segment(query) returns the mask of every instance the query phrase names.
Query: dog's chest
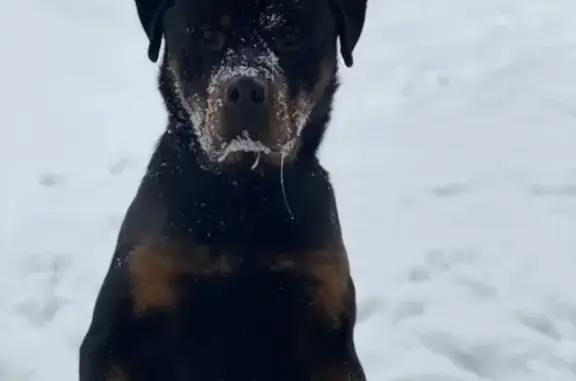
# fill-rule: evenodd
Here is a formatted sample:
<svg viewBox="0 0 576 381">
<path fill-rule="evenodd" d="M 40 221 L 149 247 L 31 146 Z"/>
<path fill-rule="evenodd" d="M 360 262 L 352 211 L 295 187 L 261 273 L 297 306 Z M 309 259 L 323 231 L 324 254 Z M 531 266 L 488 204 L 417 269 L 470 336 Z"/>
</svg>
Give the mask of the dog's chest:
<svg viewBox="0 0 576 381">
<path fill-rule="evenodd" d="M 334 320 L 326 314 L 338 313 L 335 308 L 338 298 L 329 299 L 337 289 L 329 290 L 326 286 L 329 282 L 321 279 L 313 264 L 300 261 L 301 255 L 257 255 L 247 266 L 235 252 L 199 250 L 196 256 L 184 255 L 181 249 L 144 247 L 133 251 L 130 257 L 130 273 L 134 313 L 140 333 L 136 345 L 143 368 L 160 366 L 206 377 L 226 377 L 220 370 L 246 375 L 246 381 L 267 376 L 280 380 L 289 375 L 275 374 L 275 369 L 285 369 L 300 356 L 306 356 L 311 339 L 310 332 L 318 331 L 315 327 L 328 327 L 326 323 Z M 296 372 L 290 377 L 299 377 Z"/>
<path fill-rule="evenodd" d="M 304 308 L 309 301 L 302 295 L 306 289 L 312 287 L 313 267 L 304 261 L 305 255 L 301 253 L 274 254 L 265 252 L 247 253 L 231 250 L 219 250 L 211 247 L 174 245 L 143 245 L 135 248 L 127 258 L 133 308 L 136 316 L 144 315 L 151 311 L 171 311 L 176 314 L 190 315 L 190 319 L 214 318 L 214 315 L 246 315 L 276 303 L 274 310 Z"/>
</svg>

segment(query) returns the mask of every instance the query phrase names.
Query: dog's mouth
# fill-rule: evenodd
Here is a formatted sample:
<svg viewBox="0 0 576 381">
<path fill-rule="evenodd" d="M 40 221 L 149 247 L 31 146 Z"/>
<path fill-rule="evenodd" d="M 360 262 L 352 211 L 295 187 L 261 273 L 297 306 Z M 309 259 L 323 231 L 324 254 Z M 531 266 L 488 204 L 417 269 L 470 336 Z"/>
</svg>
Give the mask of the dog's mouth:
<svg viewBox="0 0 576 381">
<path fill-rule="evenodd" d="M 247 132 L 242 136 L 233 138 L 232 140 L 223 144 L 223 148 L 218 156 L 218 162 L 222 163 L 229 159 L 229 155 L 236 155 L 239 160 L 241 157 L 242 153 L 253 153 L 257 155 L 257 161 L 261 155 L 269 155 L 272 153 L 272 149 L 261 142 L 252 140 Z"/>
<path fill-rule="evenodd" d="M 225 163 L 230 164 L 244 162 L 251 165 L 251 169 L 255 169 L 260 164 L 261 160 L 270 163 L 283 165 L 285 160 L 290 160 L 295 155 L 294 146 L 298 143 L 296 138 L 285 142 L 283 146 L 279 147 L 271 147 L 258 140 L 252 140 L 247 132 L 244 136 L 236 137 L 230 141 L 223 143 L 222 147 L 217 154 L 217 159 L 218 163 Z"/>
<path fill-rule="evenodd" d="M 281 164 L 292 161 L 296 156 L 300 143 L 300 136 L 312 110 L 313 104 L 305 93 L 290 99 L 286 81 L 274 55 L 270 53 L 248 61 L 232 53 L 210 76 L 205 94 L 189 92 L 179 73 L 177 62 L 171 62 L 170 66 L 177 95 L 194 129 L 198 144 L 209 162 L 218 166 L 245 163 L 254 160 L 250 165 L 257 166 L 261 161 L 273 164 Z"/>
</svg>

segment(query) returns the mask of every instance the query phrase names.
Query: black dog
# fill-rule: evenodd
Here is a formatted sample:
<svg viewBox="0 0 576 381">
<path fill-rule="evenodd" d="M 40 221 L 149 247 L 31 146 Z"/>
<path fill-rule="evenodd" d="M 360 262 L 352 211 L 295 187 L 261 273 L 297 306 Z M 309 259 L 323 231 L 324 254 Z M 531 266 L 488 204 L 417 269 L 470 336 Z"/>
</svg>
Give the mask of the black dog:
<svg viewBox="0 0 576 381">
<path fill-rule="evenodd" d="M 157 61 L 163 37 L 165 41 L 159 84 L 169 115 L 167 129 L 160 139 L 138 191 L 121 227 L 114 256 L 96 301 L 93 318 L 80 349 L 80 381 L 366 381 L 353 341 L 356 313 L 355 292 L 342 237 L 333 190 L 327 173 L 319 163 L 316 154 L 327 125 L 337 84 L 338 38 L 345 65 L 352 66 L 352 50 L 361 36 L 366 12 L 366 0 L 136 0 L 139 16 L 150 41 L 149 58 Z"/>
</svg>

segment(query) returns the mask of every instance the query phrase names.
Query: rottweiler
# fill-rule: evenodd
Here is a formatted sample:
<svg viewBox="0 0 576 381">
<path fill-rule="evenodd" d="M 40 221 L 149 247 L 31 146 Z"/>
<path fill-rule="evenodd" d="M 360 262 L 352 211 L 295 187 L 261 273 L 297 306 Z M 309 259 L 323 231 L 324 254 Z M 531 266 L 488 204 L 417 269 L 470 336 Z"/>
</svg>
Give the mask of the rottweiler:
<svg viewBox="0 0 576 381">
<path fill-rule="evenodd" d="M 167 111 L 167 127 L 157 142 L 144 176 L 120 228 L 113 257 L 96 299 L 90 324 L 79 349 L 79 381 L 366 381 L 355 347 L 356 296 L 329 175 L 316 155 L 328 124 L 338 83 L 338 51 L 349 68 L 353 63 L 353 52 L 364 27 L 368 0 L 135 0 L 138 16 L 149 41 L 147 58 L 156 63 L 162 56 L 157 84 Z"/>
</svg>

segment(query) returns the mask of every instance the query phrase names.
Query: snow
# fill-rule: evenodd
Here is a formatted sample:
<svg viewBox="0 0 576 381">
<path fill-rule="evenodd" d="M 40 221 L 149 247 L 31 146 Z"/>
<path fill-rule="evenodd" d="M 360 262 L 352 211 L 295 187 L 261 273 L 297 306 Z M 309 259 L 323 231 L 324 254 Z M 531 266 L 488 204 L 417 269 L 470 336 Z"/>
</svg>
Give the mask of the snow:
<svg viewBox="0 0 576 381">
<path fill-rule="evenodd" d="M 354 68 L 342 68 L 343 85 L 337 97 L 334 118 L 321 153 L 335 183 L 344 233 L 358 290 L 359 318 L 356 334 L 358 350 L 370 380 L 405 381 L 576 381 L 576 155 L 574 147 L 576 114 L 576 4 L 571 0 L 371 0 L 365 33 L 356 50 Z M 73 0 L 21 0 L 7 3 L 0 15 L 0 44 L 4 53 L 0 68 L 0 169 L 2 176 L 0 203 L 0 381 L 71 381 L 77 379 L 77 348 L 89 322 L 94 300 L 111 256 L 119 225 L 166 119 L 156 85 L 156 67 L 146 60 L 146 42 L 132 1 L 100 0 L 84 4 Z"/>
</svg>

